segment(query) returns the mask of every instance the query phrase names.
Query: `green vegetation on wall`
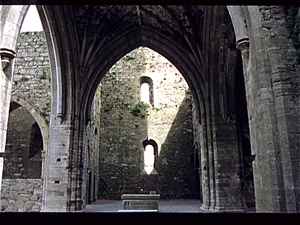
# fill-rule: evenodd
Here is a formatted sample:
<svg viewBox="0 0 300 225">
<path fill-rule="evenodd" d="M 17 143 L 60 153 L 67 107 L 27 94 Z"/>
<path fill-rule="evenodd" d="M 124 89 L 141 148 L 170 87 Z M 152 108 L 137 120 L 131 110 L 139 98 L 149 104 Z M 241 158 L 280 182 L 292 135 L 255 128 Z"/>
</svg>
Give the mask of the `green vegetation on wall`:
<svg viewBox="0 0 300 225">
<path fill-rule="evenodd" d="M 138 116 L 145 117 L 147 113 L 147 108 L 150 108 L 150 104 L 149 104 L 142 102 L 138 102 L 135 106 L 131 112 L 134 116 Z"/>
</svg>

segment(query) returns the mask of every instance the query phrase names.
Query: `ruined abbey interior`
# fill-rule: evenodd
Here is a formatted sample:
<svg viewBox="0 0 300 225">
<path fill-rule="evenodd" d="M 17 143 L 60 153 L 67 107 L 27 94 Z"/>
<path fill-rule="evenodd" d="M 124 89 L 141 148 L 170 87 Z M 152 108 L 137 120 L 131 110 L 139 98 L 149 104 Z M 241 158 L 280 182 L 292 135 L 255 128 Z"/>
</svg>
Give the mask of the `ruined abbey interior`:
<svg viewBox="0 0 300 225">
<path fill-rule="evenodd" d="M 199 212 L 243 212 L 252 207 L 256 212 L 279 213 L 300 213 L 300 104 L 299 100 L 300 86 L 300 7 L 281 6 L 133 5 L 75 5 L 69 6 L 37 5 L 44 32 L 19 32 L 29 5 L 0 5 L 0 52 L 1 56 L 0 73 L 0 176 L 1 212 L 85 212 L 87 205 L 98 199 L 112 199 L 119 200 L 122 194 L 147 193 L 154 190 L 163 199 L 197 199 L 201 204 Z"/>
</svg>

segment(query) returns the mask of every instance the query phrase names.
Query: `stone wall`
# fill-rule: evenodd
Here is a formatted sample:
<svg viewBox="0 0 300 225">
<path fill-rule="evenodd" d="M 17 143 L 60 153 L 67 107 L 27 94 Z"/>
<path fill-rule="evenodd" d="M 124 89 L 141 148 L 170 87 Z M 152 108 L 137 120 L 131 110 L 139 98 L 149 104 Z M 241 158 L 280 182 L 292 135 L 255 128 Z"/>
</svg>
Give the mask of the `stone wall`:
<svg viewBox="0 0 300 225">
<path fill-rule="evenodd" d="M 195 198 L 192 155 L 193 153 L 192 103 L 192 96 L 184 79 L 175 67 L 163 57 L 150 49 L 141 47 L 131 52 L 125 56 L 112 67 L 100 84 L 101 88 L 101 103 L 99 139 L 100 161 L 100 176 L 98 198 L 119 199 L 122 193 L 135 193 L 153 191 L 160 193 L 162 198 Z M 142 142 L 148 139 L 155 140 L 158 146 L 158 156 L 156 160 L 156 171 L 148 176 L 144 170 L 144 151 Z M 141 85 L 144 80 L 150 83 L 150 89 L 148 106 L 141 101 Z"/>
<path fill-rule="evenodd" d="M 37 212 L 41 211 L 42 203 L 42 196 L 43 184 L 42 179 L 2 179 L 2 188 L 1 209 L 0 211 L 11 212 Z"/>
<path fill-rule="evenodd" d="M 13 85 L 12 90 L 12 100 L 19 101 L 17 100 L 21 98 L 28 102 L 30 102 L 36 110 L 45 119 L 48 124 L 50 120 L 49 116 L 51 111 L 51 81 L 49 61 L 46 41 L 45 39 L 44 32 L 24 32 L 20 33 L 17 45 L 17 50 L 15 63 L 14 70 Z"/>
<path fill-rule="evenodd" d="M 36 120 L 26 108 L 21 106 L 21 102 L 27 102 L 45 121 L 49 125 L 51 106 L 51 88 L 50 69 L 46 41 L 43 32 L 25 32 L 20 34 L 17 45 L 12 91 L 12 98 L 11 111 L 9 115 L 6 146 L 4 157 L 4 164 L 2 186 L 1 206 L 3 211 L 23 212 L 24 211 L 40 211 L 42 203 L 42 159 L 43 141 L 48 141 L 42 139 L 41 132 Z"/>
</svg>

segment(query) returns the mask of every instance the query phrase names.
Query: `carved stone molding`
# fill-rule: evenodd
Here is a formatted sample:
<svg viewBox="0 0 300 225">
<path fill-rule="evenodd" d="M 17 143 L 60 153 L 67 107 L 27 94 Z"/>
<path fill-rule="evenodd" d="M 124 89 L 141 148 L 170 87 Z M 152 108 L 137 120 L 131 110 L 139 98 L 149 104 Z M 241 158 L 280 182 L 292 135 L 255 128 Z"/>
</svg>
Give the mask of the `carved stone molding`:
<svg viewBox="0 0 300 225">
<path fill-rule="evenodd" d="M 15 58 L 16 54 L 13 50 L 4 48 L 1 48 L 0 51 L 1 59 L 2 69 L 5 70 L 9 65 L 10 64 L 11 60 Z"/>
<path fill-rule="evenodd" d="M 244 71 L 245 73 L 249 60 L 249 50 L 250 42 L 248 36 L 247 38 L 243 38 L 237 41 L 236 48 L 241 51 L 243 63 Z"/>
<path fill-rule="evenodd" d="M 249 51 L 250 41 L 249 43 L 249 38 L 244 38 L 239 40 L 238 39 L 236 46 L 237 50 L 238 49 L 243 53 L 245 51 Z"/>
</svg>

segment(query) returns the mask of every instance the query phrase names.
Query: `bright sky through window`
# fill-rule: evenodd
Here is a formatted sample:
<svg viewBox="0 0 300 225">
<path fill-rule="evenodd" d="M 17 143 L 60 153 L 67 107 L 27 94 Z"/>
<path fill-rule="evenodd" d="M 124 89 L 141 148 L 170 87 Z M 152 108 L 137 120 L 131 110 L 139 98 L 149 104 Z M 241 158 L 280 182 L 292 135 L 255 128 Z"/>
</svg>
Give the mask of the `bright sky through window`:
<svg viewBox="0 0 300 225">
<path fill-rule="evenodd" d="M 34 31 L 43 31 L 43 29 L 41 24 L 40 17 L 39 16 L 35 5 L 31 5 L 28 10 L 23 21 L 23 23 L 21 27 L 21 32 Z"/>
<path fill-rule="evenodd" d="M 149 84 L 147 83 L 143 83 L 141 86 L 141 101 L 147 103 L 149 103 L 150 102 L 149 97 Z"/>
<path fill-rule="evenodd" d="M 144 158 L 144 168 L 148 175 L 149 174 L 152 172 L 154 165 L 154 147 L 152 145 L 148 145 L 145 147 Z"/>
</svg>

